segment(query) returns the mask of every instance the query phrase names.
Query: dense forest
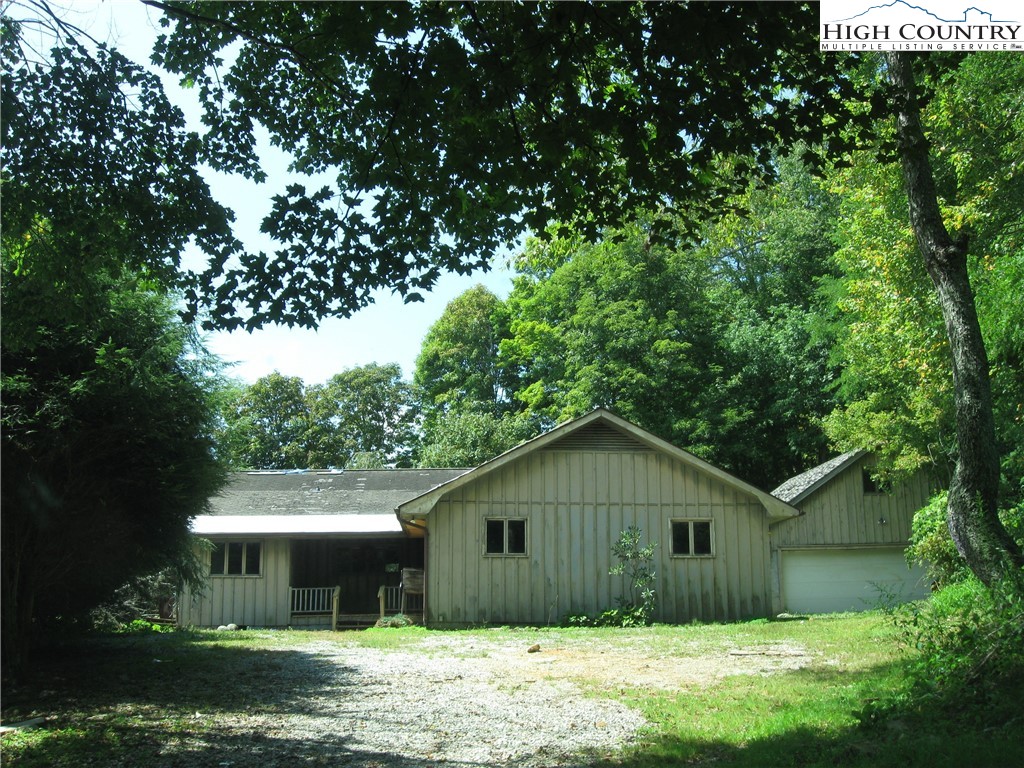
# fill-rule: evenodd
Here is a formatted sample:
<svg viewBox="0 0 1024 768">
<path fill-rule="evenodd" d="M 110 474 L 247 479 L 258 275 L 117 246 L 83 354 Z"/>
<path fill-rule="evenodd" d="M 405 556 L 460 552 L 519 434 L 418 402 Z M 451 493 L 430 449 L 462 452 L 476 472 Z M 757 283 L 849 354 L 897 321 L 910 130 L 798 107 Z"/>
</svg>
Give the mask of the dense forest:
<svg viewBox="0 0 1024 768">
<path fill-rule="evenodd" d="M 164 23 L 148 69 L 78 29 L 44 0 L 5 5 L 2 25 L 3 343 L 3 647 L 5 663 L 23 665 L 33 633 L 74 620 L 129 580 L 171 566 L 190 579 L 188 523 L 233 468 L 475 465 L 565 419 L 602 406 L 765 489 L 843 449 L 872 449 L 890 480 L 925 467 L 949 490 L 922 514 L 914 545 L 945 566 L 938 580 L 974 580 L 988 607 L 971 637 L 999 640 L 1000 674 L 1019 683 L 1024 487 L 1024 59 L 1001 54 L 820 53 L 814 49 L 815 4 L 451 3 L 188 3 L 145 0 Z M 411 380 L 389 363 L 340 371 L 323 385 L 276 374 L 249 385 L 229 381 L 199 341 L 201 329 L 315 324 L 359 310 L 380 287 L 414 300 L 445 272 L 483 268 L 500 248 L 522 242 L 507 298 L 476 288 L 455 299 L 426 335 Z M 232 211 L 211 193 L 205 170 L 263 180 L 257 134 L 291 155 L 291 170 L 310 179 L 267 194 L 274 204 L 263 225 L 275 249 L 256 252 L 235 237 Z M 200 104 L 203 131 L 192 131 L 163 91 L 156 67 L 179 78 Z M 191 246 L 204 254 L 203 267 L 185 267 L 182 254 Z"/>
</svg>

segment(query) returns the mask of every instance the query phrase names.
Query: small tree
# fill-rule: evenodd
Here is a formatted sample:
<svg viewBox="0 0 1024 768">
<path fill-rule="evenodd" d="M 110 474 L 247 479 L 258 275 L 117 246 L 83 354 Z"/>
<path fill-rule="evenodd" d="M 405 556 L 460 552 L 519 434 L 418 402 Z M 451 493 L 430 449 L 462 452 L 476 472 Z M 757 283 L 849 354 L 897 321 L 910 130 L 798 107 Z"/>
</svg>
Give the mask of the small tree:
<svg viewBox="0 0 1024 768">
<path fill-rule="evenodd" d="M 650 624 L 656 603 L 656 591 L 654 587 L 656 576 L 653 566 L 653 554 L 657 543 L 641 546 L 642 530 L 636 526 L 630 526 L 621 532 L 618 541 L 612 545 L 611 551 L 620 562 L 609 570 L 609 575 L 623 575 L 627 577 L 628 592 L 617 599 L 622 626 L 634 626 Z"/>
</svg>

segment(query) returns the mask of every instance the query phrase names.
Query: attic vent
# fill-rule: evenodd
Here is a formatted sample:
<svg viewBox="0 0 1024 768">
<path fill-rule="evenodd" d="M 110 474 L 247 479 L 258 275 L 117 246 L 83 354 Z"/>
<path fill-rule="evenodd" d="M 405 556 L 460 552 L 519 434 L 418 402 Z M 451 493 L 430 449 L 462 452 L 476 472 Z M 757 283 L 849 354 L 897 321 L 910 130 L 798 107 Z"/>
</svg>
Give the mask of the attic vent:
<svg viewBox="0 0 1024 768">
<path fill-rule="evenodd" d="M 547 446 L 544 450 L 570 451 L 574 450 L 585 451 L 619 452 L 626 451 L 651 451 L 651 448 L 630 435 L 619 431 L 602 422 L 594 422 L 571 433 Z"/>
</svg>

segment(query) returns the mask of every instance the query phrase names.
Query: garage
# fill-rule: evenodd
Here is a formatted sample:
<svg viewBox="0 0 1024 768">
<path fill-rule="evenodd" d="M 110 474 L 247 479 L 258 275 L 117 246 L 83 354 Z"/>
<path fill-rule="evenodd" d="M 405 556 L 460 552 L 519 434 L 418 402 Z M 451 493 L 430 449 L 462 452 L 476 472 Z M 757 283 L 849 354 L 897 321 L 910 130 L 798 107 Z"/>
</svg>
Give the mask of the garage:
<svg viewBox="0 0 1024 768">
<path fill-rule="evenodd" d="M 784 610 L 789 613 L 824 613 L 868 610 L 891 603 L 893 599 L 904 602 L 925 597 L 929 594 L 929 583 L 926 572 L 920 567 L 909 568 L 904 558 L 903 549 L 898 546 L 849 549 L 783 550 L 782 555 L 782 598 Z"/>
</svg>

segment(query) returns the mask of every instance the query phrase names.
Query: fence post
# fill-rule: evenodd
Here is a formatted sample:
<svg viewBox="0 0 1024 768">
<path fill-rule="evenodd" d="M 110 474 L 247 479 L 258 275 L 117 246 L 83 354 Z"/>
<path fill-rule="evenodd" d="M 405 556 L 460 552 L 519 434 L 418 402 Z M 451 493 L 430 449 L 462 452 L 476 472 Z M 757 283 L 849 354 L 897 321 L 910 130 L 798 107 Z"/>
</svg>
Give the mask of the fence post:
<svg viewBox="0 0 1024 768">
<path fill-rule="evenodd" d="M 340 603 L 340 594 L 341 588 L 339 584 L 333 589 L 332 612 L 332 630 L 337 631 Z"/>
</svg>

